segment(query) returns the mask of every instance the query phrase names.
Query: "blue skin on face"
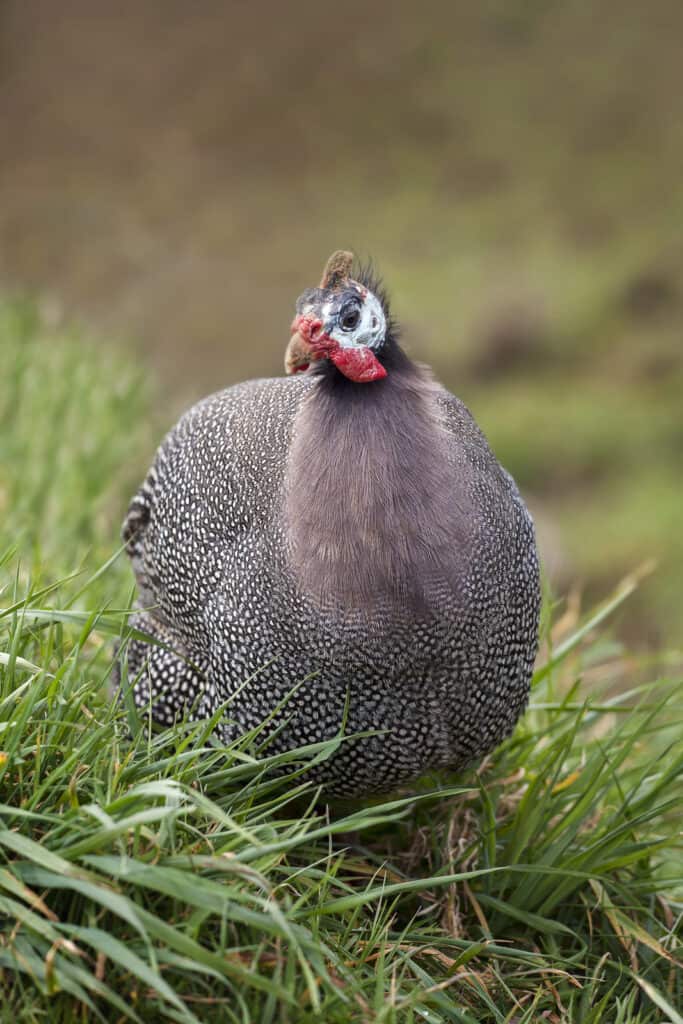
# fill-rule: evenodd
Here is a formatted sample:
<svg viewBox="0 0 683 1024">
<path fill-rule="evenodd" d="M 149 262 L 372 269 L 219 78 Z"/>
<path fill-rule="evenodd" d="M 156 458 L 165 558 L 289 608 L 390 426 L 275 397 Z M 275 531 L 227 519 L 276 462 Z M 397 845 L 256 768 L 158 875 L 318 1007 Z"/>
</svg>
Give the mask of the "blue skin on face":
<svg viewBox="0 0 683 1024">
<path fill-rule="evenodd" d="M 370 291 L 355 284 L 339 293 L 334 293 L 332 297 L 322 304 L 320 312 L 326 334 L 344 348 L 364 346 L 376 351 L 384 343 L 386 332 L 386 318 L 380 302 Z"/>
</svg>

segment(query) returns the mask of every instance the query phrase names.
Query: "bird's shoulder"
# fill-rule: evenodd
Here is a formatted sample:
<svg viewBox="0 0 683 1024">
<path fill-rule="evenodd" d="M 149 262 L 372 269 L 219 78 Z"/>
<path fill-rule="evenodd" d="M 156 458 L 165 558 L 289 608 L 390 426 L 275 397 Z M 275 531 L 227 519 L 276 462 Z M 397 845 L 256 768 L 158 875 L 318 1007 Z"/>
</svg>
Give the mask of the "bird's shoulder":
<svg viewBox="0 0 683 1024">
<path fill-rule="evenodd" d="M 283 422 L 294 416 L 311 383 L 310 378 L 296 376 L 292 377 L 260 378 L 239 383 L 218 391 L 200 400 L 182 415 L 165 440 L 164 444 L 172 443 L 177 439 L 196 435 L 203 440 L 209 440 L 213 432 L 217 432 L 221 435 L 230 430 L 267 427 L 272 420 Z"/>
<path fill-rule="evenodd" d="M 442 387 L 437 392 L 437 401 L 444 424 L 452 439 L 451 450 L 467 461 L 484 469 L 491 469 L 499 465 L 485 435 L 467 406 L 461 399 Z"/>
<path fill-rule="evenodd" d="M 208 396 L 195 404 L 183 414 L 161 444 L 156 459 L 159 476 L 181 471 L 185 465 L 198 473 L 225 472 L 241 466 L 246 470 L 252 465 L 269 456 L 280 457 L 288 441 L 292 421 L 310 385 L 297 378 L 278 377 L 252 380 L 231 386 Z"/>
<path fill-rule="evenodd" d="M 523 519 L 531 522 L 531 518 L 512 474 L 500 464 L 485 435 L 467 406 L 461 399 L 443 388 L 439 392 L 437 399 L 443 415 L 446 427 L 452 438 L 450 449 L 452 457 L 461 465 L 465 464 L 476 479 L 479 486 L 484 486 L 498 496 L 498 500 L 512 505 Z"/>
<path fill-rule="evenodd" d="M 285 455 L 294 416 L 311 383 L 299 377 L 257 378 L 228 387 L 203 398 L 184 412 L 160 444 L 146 477 L 132 499 L 123 526 L 122 535 L 132 558 L 155 509 L 190 499 L 192 495 L 206 497 L 229 494 L 251 486 L 264 486 L 268 475 L 277 473 Z"/>
</svg>

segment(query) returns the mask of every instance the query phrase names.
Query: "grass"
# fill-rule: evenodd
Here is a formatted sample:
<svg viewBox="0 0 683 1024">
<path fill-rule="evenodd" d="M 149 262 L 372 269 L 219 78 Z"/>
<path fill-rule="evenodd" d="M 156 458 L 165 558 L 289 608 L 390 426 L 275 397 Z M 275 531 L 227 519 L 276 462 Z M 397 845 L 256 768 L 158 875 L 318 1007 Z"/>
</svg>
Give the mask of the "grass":
<svg viewBox="0 0 683 1024">
<path fill-rule="evenodd" d="M 27 306 L 5 304 L 0 313 L 0 351 L 11 382 L 0 397 L 2 514 L 0 537 L 0 1020 L 22 1021 L 383 1022 L 569 1022 L 639 1024 L 682 1021 L 681 925 L 683 905 L 683 860 L 680 843 L 683 683 L 676 678 L 647 680 L 647 664 L 629 657 L 608 639 L 606 620 L 636 586 L 630 579 L 593 614 L 582 617 L 572 605 L 547 610 L 530 708 L 513 737 L 482 765 L 460 776 L 425 779 L 417 788 L 367 803 L 329 803 L 304 777 L 310 760 L 329 756 L 341 739 L 275 757 L 261 742 L 258 729 L 226 750 L 213 744 L 209 722 L 154 733 L 125 700 L 116 706 L 107 699 L 114 637 L 126 641 L 132 580 L 123 559 L 115 557 L 117 520 L 135 480 L 127 477 L 133 462 L 150 454 L 145 395 L 136 374 L 80 339 L 45 331 Z"/>
</svg>

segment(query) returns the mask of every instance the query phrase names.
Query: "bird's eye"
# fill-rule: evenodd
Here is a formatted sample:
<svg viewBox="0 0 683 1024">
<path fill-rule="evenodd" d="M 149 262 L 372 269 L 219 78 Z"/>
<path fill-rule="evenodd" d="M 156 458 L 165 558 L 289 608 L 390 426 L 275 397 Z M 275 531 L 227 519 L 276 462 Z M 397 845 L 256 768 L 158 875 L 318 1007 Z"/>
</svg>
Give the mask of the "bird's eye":
<svg viewBox="0 0 683 1024">
<path fill-rule="evenodd" d="M 352 308 L 341 314 L 340 323 L 343 331 L 352 331 L 357 327 L 360 319 L 360 311 L 356 308 Z"/>
</svg>

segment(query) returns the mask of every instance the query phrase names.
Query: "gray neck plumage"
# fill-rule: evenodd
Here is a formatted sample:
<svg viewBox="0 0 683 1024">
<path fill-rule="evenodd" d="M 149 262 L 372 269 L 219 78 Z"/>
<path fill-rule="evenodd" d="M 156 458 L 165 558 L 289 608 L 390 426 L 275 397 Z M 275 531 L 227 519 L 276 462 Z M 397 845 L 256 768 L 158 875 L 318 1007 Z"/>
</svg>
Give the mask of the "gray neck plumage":
<svg viewBox="0 0 683 1024">
<path fill-rule="evenodd" d="M 384 380 L 370 384 L 353 384 L 332 368 L 322 370 L 297 414 L 288 459 L 285 487 L 285 522 L 289 563 L 301 590 L 319 606 L 357 612 L 387 605 L 427 615 L 443 597 L 444 587 L 457 592 L 470 533 L 465 496 L 459 493 L 457 468 L 447 457 L 449 439 L 437 399 L 440 389 L 427 370 L 413 365 L 401 351 Z"/>
</svg>

